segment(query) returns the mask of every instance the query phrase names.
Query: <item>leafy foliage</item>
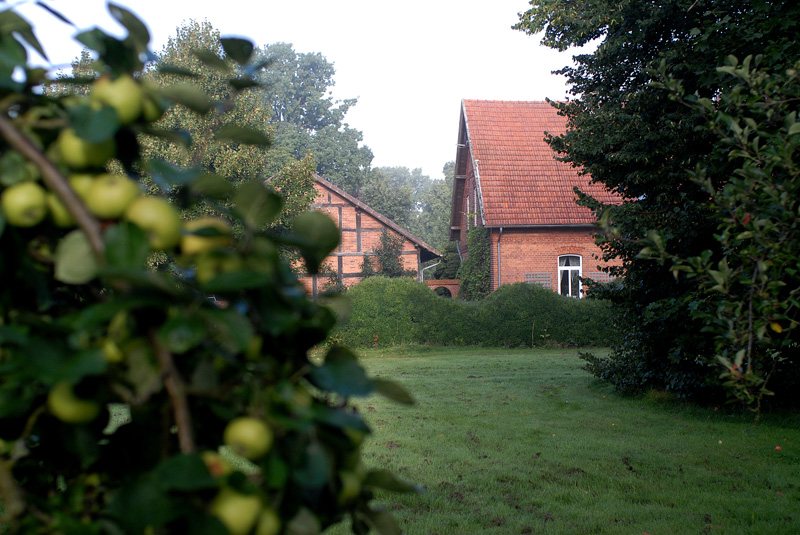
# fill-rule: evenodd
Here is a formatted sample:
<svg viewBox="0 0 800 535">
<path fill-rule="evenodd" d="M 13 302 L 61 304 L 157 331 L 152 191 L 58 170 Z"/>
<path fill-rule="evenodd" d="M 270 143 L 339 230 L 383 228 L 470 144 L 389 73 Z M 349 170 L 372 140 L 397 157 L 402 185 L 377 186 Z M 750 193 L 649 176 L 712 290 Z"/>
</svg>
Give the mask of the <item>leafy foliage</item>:
<svg viewBox="0 0 800 535">
<path fill-rule="evenodd" d="M 797 64 L 785 71 L 772 74 L 758 68 L 761 57 L 749 56 L 741 63 L 733 56 L 718 70 L 734 77 L 738 82 L 730 91 L 722 93 L 716 102 L 685 95 L 681 81 L 669 77 L 664 84 L 676 95 L 704 113 L 708 119 L 707 128 L 720 138 L 713 157 L 694 171 L 690 177 L 710 195 L 717 217 L 716 239 L 721 249 L 721 258 L 715 258 L 711 249 L 689 258 L 666 252 L 662 235 L 653 231 L 643 242 L 642 256 L 653 256 L 669 263 L 676 274 L 684 272 L 708 292 L 708 300 L 714 303 L 713 313 L 700 315 L 716 340 L 717 360 L 725 367 L 721 377 L 733 396 L 757 412 L 765 395 L 773 395 L 776 387 L 781 398 L 791 399 L 800 379 L 798 367 L 798 324 L 800 284 L 800 221 L 797 216 L 800 175 L 795 159 L 800 150 L 800 125 L 797 121 L 799 90 Z M 726 183 L 718 189 L 710 178 L 716 173 L 715 162 L 722 162 L 732 170 Z"/>
<path fill-rule="evenodd" d="M 414 490 L 383 470 L 368 470 L 361 464 L 360 445 L 369 428 L 347 399 L 376 392 L 403 403 L 412 402 L 406 392 L 386 380 L 369 378 L 348 349 L 334 345 L 320 361 L 312 361 L 307 351 L 326 338 L 336 321 L 331 310 L 309 300 L 288 264 L 277 253 L 282 248 L 297 250 L 313 273 L 340 239 L 330 218 L 317 212 L 296 215 L 281 234 L 268 229 L 281 216 L 285 198 L 269 189 L 242 159 L 261 157 L 267 141 L 258 126 L 248 123 L 237 103 L 247 98 L 261 68 L 250 42 L 187 29 L 179 38 L 199 38 L 192 53 L 172 40 L 166 49 L 206 70 L 204 75 L 172 67 L 190 82 L 150 84 L 142 76 L 149 38 L 145 25 L 126 9 L 110 4 L 110 13 L 128 32 L 122 40 L 96 29 L 78 34 L 77 39 L 97 54 L 100 78 L 90 82 L 90 97 L 41 92 L 46 73 L 29 65 L 23 42 L 40 50 L 32 27 L 12 10 L 0 12 L 0 153 L 0 274 L 7 283 L 0 295 L 0 488 L 5 533 L 309 533 L 318 533 L 349 515 L 354 533 L 400 533 L 391 516 L 370 506 L 374 489 Z M 142 194 L 144 169 L 174 198 L 175 205 Z M 145 134 L 175 150 L 171 163 L 147 158 L 153 149 L 140 137 Z M 193 210 L 199 203 L 223 217 L 182 222 L 177 209 Z M 253 462 L 248 472 L 230 466 L 218 453 L 224 445 Z M 156 249 L 174 261 L 157 271 L 147 265 Z M 105 174 L 113 157 L 128 176 Z M 112 411 L 130 415 L 109 427 Z M 143 199 L 149 211 L 132 210 Z M 111 95 L 100 88 L 117 82 Z"/>
<path fill-rule="evenodd" d="M 683 396 L 703 396 L 709 380 L 715 379 L 715 341 L 703 330 L 715 306 L 695 280 L 673 277 L 670 267 L 639 256 L 642 241 L 651 229 L 661 230 L 664 248 L 688 258 L 700 256 L 706 250 L 718 262 L 724 249 L 712 234 L 717 226 L 716 208 L 704 187 L 689 176 L 698 164 L 710 170 L 706 177 L 717 191 L 736 169 L 720 149 L 725 145 L 706 127 L 705 111 L 675 99 L 659 85 L 666 75 L 680 81 L 686 94 L 714 102 L 737 83 L 717 68 L 730 53 L 740 57 L 763 53 L 762 66 L 770 70 L 785 70 L 787 58 L 797 58 L 798 5 L 793 2 L 672 0 L 658 3 L 624 2 L 614 4 L 593 0 L 565 3 L 558 0 L 544 0 L 522 15 L 517 28 L 529 33 L 545 30 L 544 44 L 562 50 L 600 40 L 595 53 L 576 56 L 577 65 L 558 71 L 567 77 L 574 100 L 555 105 L 568 118 L 569 132 L 549 142 L 563 159 L 583 169 L 595 181 L 626 198 L 621 205 L 604 206 L 583 194 L 580 203 L 597 211 L 604 231 L 598 240 L 606 259 L 622 259 L 622 266 L 609 271 L 624 276 L 620 285 L 589 285 L 593 294 L 614 303 L 622 339 L 609 359 L 596 359 L 592 370 L 628 392 L 655 387 L 672 390 Z"/>
<path fill-rule="evenodd" d="M 472 346 L 515 347 L 548 346 L 607 346 L 615 340 L 615 329 L 611 321 L 608 304 L 590 299 L 570 299 L 535 285 L 523 284 L 505 285 L 483 300 L 467 302 L 439 297 L 425 285 L 407 278 L 393 279 L 375 277 L 364 280 L 350 289 L 348 295 L 352 302 L 352 311 L 334 330 L 333 337 L 355 346 L 388 346 L 404 344 L 426 344 L 448 346 L 467 345 Z"/>
<path fill-rule="evenodd" d="M 413 270 L 405 270 L 401 255 L 405 239 L 400 235 L 389 232 L 387 228 L 384 228 L 381 233 L 379 243 L 372 251 L 377 266 L 372 265 L 371 257 L 365 256 L 362 267 L 362 275 L 368 277 L 371 269 L 373 274 L 391 278 L 413 276 L 417 273 Z"/>
<path fill-rule="evenodd" d="M 309 154 L 313 155 L 315 172 L 351 193 L 356 194 L 367 180 L 373 156 L 370 148 L 362 145 L 363 137 L 361 132 L 347 125 L 344 121 L 347 111 L 356 104 L 357 99 L 334 100 L 330 93 L 334 83 L 335 67 L 319 53 L 298 53 L 288 43 L 274 43 L 258 49 L 256 54 L 264 63 L 258 79 L 263 83 L 258 103 L 268 116 L 268 122 L 273 128 L 273 162 L 269 168 L 279 168 L 292 160 L 301 160 Z"/>
<path fill-rule="evenodd" d="M 463 262 L 458 272 L 458 278 L 462 280 L 459 295 L 463 300 L 474 300 L 481 299 L 489 295 L 491 282 L 491 237 L 490 230 L 483 227 L 471 229 L 467 236 L 467 249 L 469 253 L 467 257 Z"/>
<path fill-rule="evenodd" d="M 458 270 L 460 266 L 460 259 L 455 242 L 449 242 L 442 252 L 441 262 L 433 271 L 433 279 L 453 279 L 457 278 Z"/>
</svg>

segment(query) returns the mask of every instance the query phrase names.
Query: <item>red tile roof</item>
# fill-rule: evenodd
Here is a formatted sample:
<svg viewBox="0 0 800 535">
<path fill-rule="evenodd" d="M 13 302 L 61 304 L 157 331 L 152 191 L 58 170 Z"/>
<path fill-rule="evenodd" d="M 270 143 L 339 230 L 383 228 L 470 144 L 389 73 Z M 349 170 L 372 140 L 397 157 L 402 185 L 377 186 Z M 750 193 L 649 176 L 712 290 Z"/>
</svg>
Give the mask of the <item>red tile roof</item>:
<svg viewBox="0 0 800 535">
<path fill-rule="evenodd" d="M 618 202 L 618 198 L 607 191 L 599 184 L 590 184 L 589 176 L 582 176 L 570 164 L 554 160 L 556 155 L 544 140 L 546 132 L 555 136 L 565 132 L 567 121 L 549 103 L 540 101 L 510 101 L 464 100 L 463 105 L 468 141 L 471 146 L 472 163 L 476 168 L 482 194 L 486 227 L 515 226 L 592 224 L 595 219 L 591 211 L 574 203 L 576 196 L 572 188 L 577 186 L 583 191 L 604 202 Z"/>
</svg>

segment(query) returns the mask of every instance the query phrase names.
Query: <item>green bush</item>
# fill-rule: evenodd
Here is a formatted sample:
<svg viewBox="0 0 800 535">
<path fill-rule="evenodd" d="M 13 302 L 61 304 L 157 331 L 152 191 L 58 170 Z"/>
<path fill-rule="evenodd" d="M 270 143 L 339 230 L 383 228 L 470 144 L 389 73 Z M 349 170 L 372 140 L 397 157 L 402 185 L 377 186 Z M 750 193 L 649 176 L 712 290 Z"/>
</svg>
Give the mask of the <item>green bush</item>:
<svg viewBox="0 0 800 535">
<path fill-rule="evenodd" d="M 607 346 L 614 342 L 614 331 L 607 303 L 588 299 L 578 300 L 562 296 L 534 285 L 522 284 L 505 285 L 481 301 L 467 302 L 439 297 L 424 284 L 408 279 L 390 279 L 382 277 L 372 277 L 353 287 L 348 293 L 352 303 L 351 313 L 339 325 L 334 332 L 336 339 L 353 346 L 384 346 L 417 344 L 490 346 L 495 347 L 525 347 L 547 345 L 578 346 Z"/>
</svg>

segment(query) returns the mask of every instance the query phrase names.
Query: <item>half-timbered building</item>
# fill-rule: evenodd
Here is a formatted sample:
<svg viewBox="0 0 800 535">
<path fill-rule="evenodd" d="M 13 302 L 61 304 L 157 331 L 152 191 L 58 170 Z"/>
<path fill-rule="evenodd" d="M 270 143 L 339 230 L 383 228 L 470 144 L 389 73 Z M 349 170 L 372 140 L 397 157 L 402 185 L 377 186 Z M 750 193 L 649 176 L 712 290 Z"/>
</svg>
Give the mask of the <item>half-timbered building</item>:
<svg viewBox="0 0 800 535">
<path fill-rule="evenodd" d="M 306 275 L 301 277 L 302 282 L 312 296 L 316 296 L 331 275 L 337 275 L 347 288 L 362 280 L 362 267 L 365 256 L 370 256 L 379 243 L 381 234 L 384 230 L 403 239 L 401 258 L 404 269 L 416 272 L 418 280 L 422 280 L 421 266 L 424 262 L 442 256 L 437 250 L 372 208 L 320 176 L 316 176 L 315 187 L 317 195 L 312 208 L 330 216 L 337 225 L 341 233 L 340 246 L 324 261 L 325 273 L 313 276 Z"/>
</svg>

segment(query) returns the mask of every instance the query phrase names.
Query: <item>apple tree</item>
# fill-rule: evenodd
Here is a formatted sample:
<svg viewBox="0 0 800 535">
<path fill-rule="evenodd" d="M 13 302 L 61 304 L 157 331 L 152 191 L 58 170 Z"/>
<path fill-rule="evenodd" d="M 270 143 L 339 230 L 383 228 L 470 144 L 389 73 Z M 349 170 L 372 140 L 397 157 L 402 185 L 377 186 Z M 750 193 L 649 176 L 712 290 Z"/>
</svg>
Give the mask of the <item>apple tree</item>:
<svg viewBox="0 0 800 535">
<path fill-rule="evenodd" d="M 281 211 L 282 198 L 255 179 L 233 190 L 227 178 L 190 164 L 178 167 L 142 157 L 141 137 L 260 146 L 268 141 L 253 128 L 222 120 L 212 139 L 196 140 L 153 125 L 173 105 L 200 114 L 227 112 L 224 106 L 189 84 L 152 87 L 139 78 L 150 55 L 148 29 L 131 12 L 109 3 L 110 14 L 128 31 L 122 39 L 93 28 L 75 37 L 96 55 L 101 76 L 92 82 L 88 95 L 53 95 L 41 89 L 48 81 L 47 71 L 29 63 L 28 49 L 46 57 L 31 25 L 12 9 L 0 12 L 0 277 L 0 496 L 3 533 L 124 534 L 314 534 L 349 517 L 354 533 L 400 533 L 392 516 L 371 506 L 374 490 L 413 491 L 386 471 L 364 468 L 359 449 L 370 428 L 348 400 L 377 392 L 404 404 L 413 402 L 403 389 L 388 381 L 368 377 L 350 350 L 336 345 L 317 359 L 308 350 L 325 339 L 335 320 L 331 309 L 309 300 L 278 249 L 295 248 L 313 273 L 340 238 L 331 220 L 318 212 L 295 216 L 288 231 L 276 235 L 267 229 Z M 260 65 L 248 40 L 221 39 L 222 51 L 196 51 L 196 58 L 218 69 L 233 93 L 256 86 Z M 221 215 L 185 221 L 178 214 L 201 201 Z M 143 192 L 142 175 L 154 176 L 172 201 Z M 157 270 L 148 260 L 156 250 L 172 259 Z"/>
</svg>

